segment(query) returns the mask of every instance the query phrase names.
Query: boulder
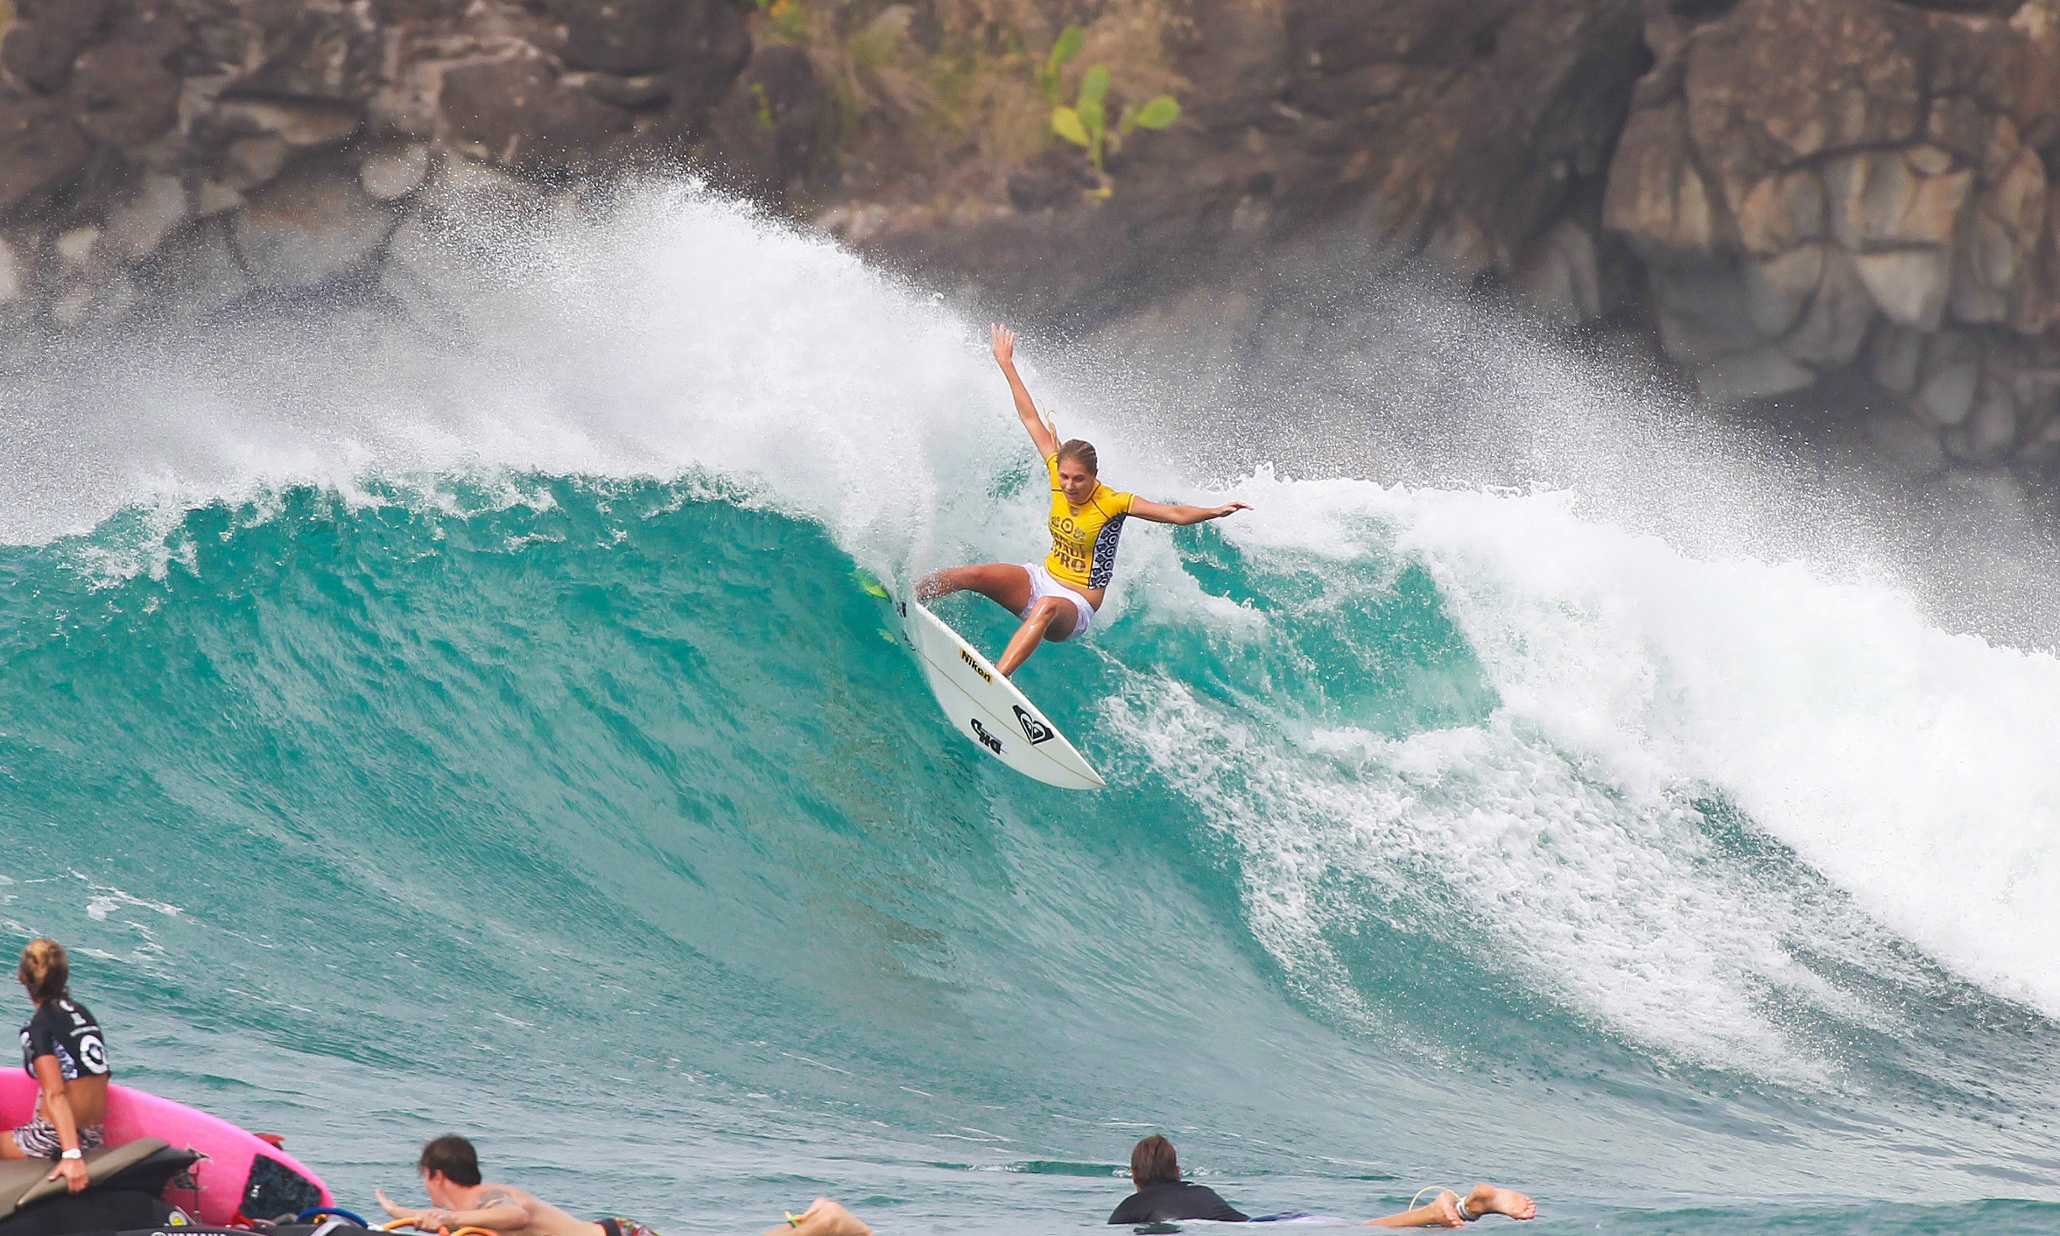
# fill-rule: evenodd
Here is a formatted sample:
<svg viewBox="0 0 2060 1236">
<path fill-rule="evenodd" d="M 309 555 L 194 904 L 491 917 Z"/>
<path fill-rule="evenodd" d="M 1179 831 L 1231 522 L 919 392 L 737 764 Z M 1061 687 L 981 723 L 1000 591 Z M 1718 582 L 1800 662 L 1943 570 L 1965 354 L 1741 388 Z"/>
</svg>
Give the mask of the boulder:
<svg viewBox="0 0 2060 1236">
<path fill-rule="evenodd" d="M 83 270 L 92 264 L 103 232 L 100 227 L 88 225 L 65 231 L 57 236 L 52 243 L 52 251 L 64 266 L 77 270 Z"/>
<path fill-rule="evenodd" d="M 546 0 L 545 9 L 560 25 L 561 39 L 557 49 L 566 66 L 617 74 L 633 74 L 664 67 L 675 34 L 688 17 L 688 9 L 699 7 L 700 0 Z"/>
<path fill-rule="evenodd" d="M 2043 164 L 2035 150 L 2019 146 L 1993 183 L 1978 196 L 1966 220 L 1958 249 L 1950 302 L 1952 316 L 1964 322 L 2007 322 L 2024 333 L 2035 334 L 2044 328 L 2050 295 L 2039 277 L 2037 257 L 2044 235 L 2048 188 Z"/>
<path fill-rule="evenodd" d="M 1747 252 L 1764 258 L 1782 254 L 1797 246 L 1821 239 L 1825 234 L 1825 196 L 1822 181 L 1814 170 L 1804 169 L 1766 176 L 1748 191 L 1736 214 L 1741 242 Z"/>
<path fill-rule="evenodd" d="M 488 159 L 514 167 L 586 167 L 602 154 L 609 141 L 629 130 L 632 115 L 564 82 L 537 60 L 521 58 L 460 66 L 445 73 L 441 96 L 442 111 L 457 130 L 478 143 Z"/>
<path fill-rule="evenodd" d="M 144 257 L 156 250 L 170 232 L 191 217 L 192 208 L 185 188 L 178 177 L 157 173 L 143 175 L 133 195 L 109 211 L 103 244 L 117 260 L 129 261 Z"/>
<path fill-rule="evenodd" d="M 181 81 L 163 66 L 164 49 L 159 45 L 121 42 L 104 44 L 87 49 L 77 58 L 68 94 L 79 127 L 96 140 L 117 147 L 139 147 L 170 130 L 177 121 Z"/>
<path fill-rule="evenodd" d="M 1723 263 L 1654 267 L 1650 273 L 1650 286 L 1657 302 L 1661 343 L 1669 355 L 1684 364 L 1704 366 L 1728 355 L 1755 347 L 1763 341 L 1754 324 L 1737 270 Z"/>
<path fill-rule="evenodd" d="M 1871 417 L 1868 426 L 1868 435 L 1883 451 L 1889 461 L 1919 475 L 1934 474 L 1946 464 L 1946 458 L 1935 427 L 1913 416 L 1890 413 Z"/>
<path fill-rule="evenodd" d="M 45 0 L 33 6 L 18 6 L 26 10 L 7 30 L 4 42 L 0 42 L 0 65 L 16 78 L 45 94 L 57 93 L 68 83 L 75 58 L 101 34 L 111 7 L 111 0 Z"/>
<path fill-rule="evenodd" d="M 1926 141 L 1950 152 L 1964 165 L 1977 166 L 1981 163 L 1990 135 L 1990 121 L 1972 98 L 1964 95 L 1949 95 L 1935 98 L 1930 105 L 1925 131 Z"/>
<path fill-rule="evenodd" d="M 233 142 L 225 149 L 213 183 L 239 194 L 257 187 L 271 180 L 283 170 L 291 151 L 283 139 L 271 135 L 243 139 Z M 229 205 L 241 204 L 239 197 Z"/>
<path fill-rule="evenodd" d="M 1635 113 L 1626 124 L 1612 164 L 1604 202 L 1604 226 L 1619 233 L 1648 258 L 1657 260 L 1669 255 L 1709 255 L 1717 249 L 1717 229 L 1708 189 L 1689 155 L 1683 112 L 1679 105 Z"/>
<path fill-rule="evenodd" d="M 239 45 L 219 52 L 235 78 L 235 92 L 246 96 L 307 101 L 328 100 L 363 106 L 379 90 L 386 36 L 375 19 L 376 6 L 339 0 L 237 0 L 235 28 L 215 31 L 215 39 L 239 38 Z"/>
<path fill-rule="evenodd" d="M 1967 422 L 1966 450 L 1976 462 L 1990 463 L 1999 461 L 2007 456 L 2015 443 L 2017 411 L 2014 398 L 2007 385 L 1985 381 Z"/>
<path fill-rule="evenodd" d="M 1823 274 L 1825 246 L 1812 244 L 1793 249 L 1777 257 L 1745 262 L 1743 272 L 1748 312 L 1754 327 L 1762 337 L 1771 339 L 1783 335 L 1796 322 L 1816 291 Z"/>
<path fill-rule="evenodd" d="M 1642 63 L 1642 23 L 1637 0 L 1531 0 L 1512 9 L 1504 23 L 1486 29 L 1487 40 L 1467 48 L 1486 84 L 1453 119 L 1460 129 L 1443 173 L 1440 199 L 1456 213 L 1467 215 L 1491 239 L 1499 261 L 1512 251 L 1526 247 L 1555 222 L 1574 185 L 1605 172 L 1625 118 L 1629 97 Z M 1491 8 L 1478 3 L 1445 6 L 1449 17 L 1462 8 Z"/>
<path fill-rule="evenodd" d="M 225 220 L 215 216 L 183 230 L 164 244 L 163 260 L 147 268 L 158 280 L 154 290 L 177 318 L 191 319 L 209 316 L 253 291 L 255 286 L 231 245 Z"/>
<path fill-rule="evenodd" d="M 1815 382 L 1817 375 L 1771 344 L 1729 355 L 1696 370 L 1698 388 L 1704 399 L 1716 404 L 1727 405 L 1783 394 L 1808 387 Z"/>
<path fill-rule="evenodd" d="M 31 204 L 69 183 L 85 164 L 91 148 L 62 106 L 42 99 L 0 100 L 0 212 Z"/>
<path fill-rule="evenodd" d="M 1913 398 L 1913 406 L 1935 424 L 1949 427 L 1963 423 L 1972 408 L 1974 397 L 1980 385 L 1981 367 L 1978 341 L 1964 332 L 1946 332 L 1932 337 L 1927 345 L 1922 381 Z"/>
<path fill-rule="evenodd" d="M 290 147 L 303 148 L 335 144 L 352 137 L 364 123 L 362 110 L 346 104 L 319 100 L 299 101 L 241 98 L 224 98 L 217 102 L 210 122 L 222 131 L 233 134 L 275 136 Z"/>
<path fill-rule="evenodd" d="M 1918 147 L 1908 151 L 1871 151 L 1834 159 L 1826 166 L 1825 177 L 1831 232 L 1846 249 L 1857 252 L 1885 245 L 1952 245 L 1959 217 L 1974 184 L 1972 171 L 1944 172 L 1922 170 L 1950 165 L 1950 156 L 1934 147 Z"/>
<path fill-rule="evenodd" d="M 736 6 L 728 0 L 690 0 L 684 20 L 675 27 L 668 41 L 664 75 L 671 85 L 668 113 L 672 135 L 685 141 L 699 138 L 711 113 L 728 94 L 736 78 L 753 56 L 752 40 Z"/>
<path fill-rule="evenodd" d="M 1570 219 L 1564 219 L 1548 233 L 1529 262 L 1518 273 L 1515 283 L 1518 290 L 1547 316 L 1565 325 L 1575 325 L 1601 316 L 1602 302 L 1596 246 L 1588 231 Z"/>
<path fill-rule="evenodd" d="M 1908 249 L 1855 255 L 1853 260 L 1860 276 L 1876 304 L 1892 321 L 1928 331 L 1938 329 L 1951 285 L 1952 258 L 1949 251 L 1937 249 Z"/>
<path fill-rule="evenodd" d="M 429 147 L 423 143 L 406 143 L 378 149 L 367 155 L 360 165 L 359 176 L 361 186 L 374 201 L 388 202 L 407 196 L 420 188 L 427 178 L 430 165 Z"/>
<path fill-rule="evenodd" d="M 1495 54 L 1499 32 L 1523 6 L 1522 0 L 1473 0 L 1457 4 L 1448 0 L 1406 0 L 1369 6 L 1361 0 L 1286 0 L 1283 14 L 1288 63 L 1303 74 L 1335 77 L 1383 62 L 1445 69 L 1462 68 Z"/>
<path fill-rule="evenodd" d="M 1926 337 L 1922 332 L 1890 322 L 1881 322 L 1874 331 L 1868 346 L 1868 368 L 1874 380 L 1885 389 L 1900 395 L 1908 395 L 1915 389 L 1923 356 Z"/>
<path fill-rule="evenodd" d="M 1915 136 L 1926 117 L 1919 68 L 1928 38 L 1921 15 L 1881 0 L 1746 0 L 1719 21 L 1697 28 L 1687 49 L 1684 85 L 1688 130 L 1705 166 L 1717 178 L 1716 188 L 1735 212 L 1748 191 L 1768 174 L 1835 149 L 1896 144 Z"/>
<path fill-rule="evenodd" d="M 738 78 L 732 92 L 712 118 L 704 155 L 725 185 L 754 198 L 776 203 L 784 201 L 788 184 L 811 171 L 825 118 L 826 96 L 805 53 L 799 48 L 776 45 L 761 49 Z M 1082 162 L 1075 154 L 1069 161 L 1076 166 Z"/>
<path fill-rule="evenodd" d="M 394 216 L 365 195 L 354 179 L 329 169 L 308 169 L 274 182 L 232 218 L 231 239 L 243 266 L 259 286 L 288 289 L 313 286 L 363 266 L 394 226 Z"/>
<path fill-rule="evenodd" d="M 1824 246 L 1821 276 L 1801 321 L 1780 346 L 1793 358 L 1827 371 L 1838 370 L 1854 361 L 1876 316 L 1876 307 L 1851 255 L 1836 247 Z"/>
</svg>

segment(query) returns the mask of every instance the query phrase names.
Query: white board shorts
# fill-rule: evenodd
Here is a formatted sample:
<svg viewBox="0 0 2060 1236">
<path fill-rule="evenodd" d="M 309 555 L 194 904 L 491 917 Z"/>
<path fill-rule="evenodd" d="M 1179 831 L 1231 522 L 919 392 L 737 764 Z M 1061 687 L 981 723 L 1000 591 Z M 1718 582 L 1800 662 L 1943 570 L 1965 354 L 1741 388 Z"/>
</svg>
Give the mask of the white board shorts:
<svg viewBox="0 0 2060 1236">
<path fill-rule="evenodd" d="M 1028 575 L 1031 589 L 1030 603 L 1017 616 L 1026 620 L 1038 601 L 1046 597 L 1059 597 L 1071 602 L 1076 610 L 1076 620 L 1072 631 L 1064 639 L 1084 637 L 1091 626 L 1095 611 L 1086 598 L 1071 588 L 1058 582 L 1041 562 L 1021 564 Z M 1053 642 L 1063 642 L 1055 636 Z"/>
</svg>

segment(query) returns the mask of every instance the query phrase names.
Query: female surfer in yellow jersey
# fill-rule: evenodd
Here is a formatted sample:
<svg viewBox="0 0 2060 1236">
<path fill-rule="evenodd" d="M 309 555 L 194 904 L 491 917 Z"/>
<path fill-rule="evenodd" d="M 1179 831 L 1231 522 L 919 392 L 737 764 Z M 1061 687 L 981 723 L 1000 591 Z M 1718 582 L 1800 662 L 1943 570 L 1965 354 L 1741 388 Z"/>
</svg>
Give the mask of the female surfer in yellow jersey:
<svg viewBox="0 0 2060 1236">
<path fill-rule="evenodd" d="M 1018 415 L 1046 463 L 1051 492 L 1048 523 L 1053 548 L 1042 563 L 970 565 L 938 571 L 918 583 L 917 598 L 926 601 L 961 590 L 976 591 L 1017 614 L 1023 621 L 996 664 L 1003 676 L 1011 675 L 1043 640 L 1063 641 L 1087 632 L 1111 579 L 1121 528 L 1128 515 L 1165 524 L 1190 525 L 1250 508 L 1239 501 L 1212 508 L 1155 503 L 1101 484 L 1094 446 L 1077 438 L 1061 443 L 1039 414 L 1013 362 L 1014 332 L 998 324 L 991 326 L 993 354 L 1009 384 Z"/>
</svg>

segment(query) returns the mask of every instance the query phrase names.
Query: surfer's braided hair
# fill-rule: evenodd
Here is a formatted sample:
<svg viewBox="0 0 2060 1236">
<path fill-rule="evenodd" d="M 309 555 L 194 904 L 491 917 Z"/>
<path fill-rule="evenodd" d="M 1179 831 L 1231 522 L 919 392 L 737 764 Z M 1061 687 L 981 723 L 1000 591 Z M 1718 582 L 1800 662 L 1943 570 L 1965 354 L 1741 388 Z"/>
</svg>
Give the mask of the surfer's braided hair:
<svg viewBox="0 0 2060 1236">
<path fill-rule="evenodd" d="M 18 978 L 35 1001 L 39 1003 L 67 997 L 69 972 L 67 952 L 62 945 L 48 938 L 36 938 L 23 949 L 18 968 Z"/>
<path fill-rule="evenodd" d="M 1062 444 L 1056 453 L 1057 460 L 1062 462 L 1070 459 L 1076 461 L 1092 475 L 1098 475 L 1098 459 L 1095 447 L 1090 443 L 1081 439 L 1071 439 Z"/>
</svg>

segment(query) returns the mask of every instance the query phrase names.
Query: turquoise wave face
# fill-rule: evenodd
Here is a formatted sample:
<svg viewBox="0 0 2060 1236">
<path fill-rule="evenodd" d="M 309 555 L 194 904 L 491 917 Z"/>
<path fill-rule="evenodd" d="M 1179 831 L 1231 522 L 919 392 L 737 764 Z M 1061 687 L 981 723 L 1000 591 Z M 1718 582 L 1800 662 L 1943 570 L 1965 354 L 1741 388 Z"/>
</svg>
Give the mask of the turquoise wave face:
<svg viewBox="0 0 2060 1236">
<path fill-rule="evenodd" d="M 1113 1174 L 1142 1130 L 1174 1134 L 1189 1163 L 1248 1209 L 1376 1214 L 1424 1184 L 1493 1177 L 1546 1196 L 1559 1216 L 1607 1223 L 1658 1206 L 1669 1231 L 1782 1224 L 1794 1194 L 1827 1195 L 1812 1230 L 2051 1225 L 2053 1207 L 1966 1200 L 2050 1193 L 2052 1025 L 1949 976 L 1765 833 L 1718 785 L 1643 792 L 1526 728 L 1448 566 L 1375 517 L 1343 520 L 1353 553 L 1192 528 L 1128 550 L 1139 582 L 1087 645 L 1042 650 L 1018 680 L 1110 775 L 1111 792 L 1073 796 L 1012 776 L 946 728 L 853 561 L 823 528 L 705 483 L 527 477 L 498 486 L 356 494 L 302 488 L 186 512 L 169 527 L 130 511 L 83 536 L 1 557 L 0 787 L 8 929 L 56 934 L 80 949 L 77 989 L 111 1027 L 121 1076 L 288 1138 L 352 1203 L 407 1182 L 416 1142 L 450 1128 L 479 1137 L 491 1166 L 579 1207 L 677 1225 L 743 1228 L 825 1191 L 857 1202 L 890 1228 L 1033 1231 L 1098 1220 L 1124 1190 Z M 1012 620 L 963 598 L 941 612 L 993 649 Z M 1854 1210 L 1837 1198 L 1908 1198 Z"/>
</svg>

